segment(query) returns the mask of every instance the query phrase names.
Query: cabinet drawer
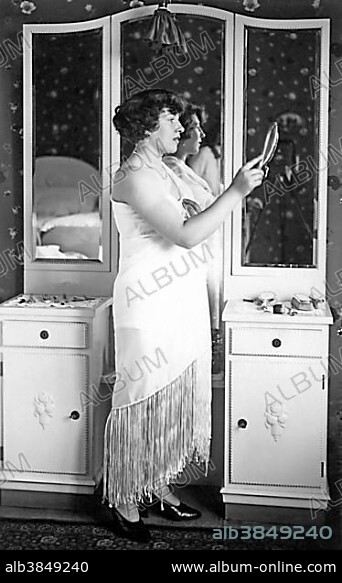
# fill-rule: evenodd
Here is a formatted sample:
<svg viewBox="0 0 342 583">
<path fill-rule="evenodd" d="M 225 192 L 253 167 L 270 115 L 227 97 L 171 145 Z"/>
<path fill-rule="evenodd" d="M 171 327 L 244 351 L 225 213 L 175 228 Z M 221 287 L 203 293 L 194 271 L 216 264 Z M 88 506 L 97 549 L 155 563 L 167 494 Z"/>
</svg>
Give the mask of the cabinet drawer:
<svg viewBox="0 0 342 583">
<path fill-rule="evenodd" d="M 322 354 L 323 338 L 321 329 L 277 328 L 235 328 L 230 330 L 230 339 L 229 346 L 230 354 L 278 355 L 283 356 L 305 356 L 320 357 Z"/>
<path fill-rule="evenodd" d="M 43 347 L 78 348 L 87 348 L 88 344 L 88 325 L 85 323 L 63 322 L 10 320 L 5 320 L 3 323 L 2 337 L 4 346 L 20 346 Z"/>
</svg>

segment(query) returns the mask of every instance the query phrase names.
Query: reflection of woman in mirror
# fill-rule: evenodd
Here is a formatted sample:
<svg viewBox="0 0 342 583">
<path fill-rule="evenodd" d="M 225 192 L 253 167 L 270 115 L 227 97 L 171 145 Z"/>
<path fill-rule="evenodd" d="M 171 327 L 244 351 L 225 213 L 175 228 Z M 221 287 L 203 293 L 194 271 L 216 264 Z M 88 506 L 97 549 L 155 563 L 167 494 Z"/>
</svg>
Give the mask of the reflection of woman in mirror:
<svg viewBox="0 0 342 583">
<path fill-rule="evenodd" d="M 210 205 L 214 200 L 213 194 L 207 182 L 191 169 L 187 163 L 190 156 L 198 153 L 205 134 L 202 128 L 204 114 L 202 108 L 192 103 L 186 103 L 184 112 L 180 117 L 180 121 L 184 129 L 179 142 L 176 152 L 171 155 L 164 156 L 163 160 L 175 173 L 187 183 L 191 190 L 193 197 L 203 209 Z"/>
<path fill-rule="evenodd" d="M 183 183 L 162 160 L 163 154 L 176 152 L 183 129 L 178 117 L 184 110 L 183 100 L 174 93 L 162 90 L 147 90 L 133 96 L 115 109 L 114 125 L 122 136 L 134 141 L 135 147 L 129 159 L 124 161 L 115 176 L 113 202 L 113 210 L 120 237 L 120 252 L 119 269 L 114 285 L 113 309 L 115 337 L 115 358 L 117 381 L 114 386 L 112 407 L 105 429 L 104 498 L 111 508 L 115 526 L 120 533 L 133 539 L 148 540 L 149 533 L 139 514 L 138 505 L 142 500 L 154 510 L 173 520 L 187 520 L 199 517 L 199 512 L 180 501 L 171 487 L 188 462 L 195 461 L 207 465 L 209 461 L 211 432 L 211 336 L 205 265 L 207 254 L 205 241 L 223 222 L 238 202 L 262 182 L 263 173 L 255 167 L 260 157 L 249 162 L 238 172 L 229 188 L 206 209 L 196 214 L 187 212 L 184 200 L 189 195 Z"/>
<path fill-rule="evenodd" d="M 220 129 L 214 126 L 206 131 L 205 139 L 198 152 L 195 153 L 188 158 L 187 163 L 194 171 L 199 176 L 204 179 L 209 186 L 214 196 L 218 196 L 222 190 L 221 177 L 221 162 Z"/>
<path fill-rule="evenodd" d="M 165 156 L 163 160 L 186 184 L 190 188 L 189 197 L 194 199 L 200 206 L 202 211 L 214 202 L 215 197 L 208 183 L 191 168 L 186 164 L 190 158 L 199 154 L 202 141 L 205 136 L 202 126 L 204 119 L 204 113 L 202 108 L 192 103 L 187 103 L 184 111 L 179 118 L 184 130 L 182 134 L 175 154 Z M 208 288 L 211 319 L 211 325 L 212 329 L 220 329 L 220 293 L 222 274 L 223 231 L 220 227 L 211 236 L 208 240 L 211 252 L 211 259 L 208 263 Z"/>
</svg>

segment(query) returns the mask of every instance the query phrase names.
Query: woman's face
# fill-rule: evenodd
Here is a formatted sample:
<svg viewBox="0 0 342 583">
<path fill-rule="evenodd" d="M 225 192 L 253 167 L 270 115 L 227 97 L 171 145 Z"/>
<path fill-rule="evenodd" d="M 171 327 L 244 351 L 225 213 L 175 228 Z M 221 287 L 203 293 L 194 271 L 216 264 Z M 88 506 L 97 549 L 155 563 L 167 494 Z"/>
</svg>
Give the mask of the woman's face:
<svg viewBox="0 0 342 583">
<path fill-rule="evenodd" d="M 181 143 L 181 153 L 185 155 L 190 155 L 197 154 L 200 148 L 203 137 L 204 138 L 205 134 L 201 127 L 199 119 L 197 115 L 193 113 L 192 119 L 188 133 L 189 137 L 182 140 Z"/>
<path fill-rule="evenodd" d="M 179 114 L 173 114 L 167 108 L 160 113 L 159 120 L 159 128 L 153 132 L 150 137 L 150 140 L 153 141 L 159 153 L 163 154 L 176 153 L 180 139 L 180 136 L 184 129 L 179 120 Z"/>
</svg>

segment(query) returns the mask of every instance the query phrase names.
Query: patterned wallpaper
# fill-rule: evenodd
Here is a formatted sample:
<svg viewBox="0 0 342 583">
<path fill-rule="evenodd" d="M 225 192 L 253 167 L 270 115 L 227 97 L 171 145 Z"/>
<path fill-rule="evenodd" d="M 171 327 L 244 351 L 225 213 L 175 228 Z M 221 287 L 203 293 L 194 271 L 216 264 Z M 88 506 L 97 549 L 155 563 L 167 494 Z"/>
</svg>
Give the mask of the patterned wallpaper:
<svg viewBox="0 0 342 583">
<path fill-rule="evenodd" d="M 312 172 L 312 177 L 306 181 L 296 180 L 295 168 L 299 161 L 306 161 L 309 155 L 315 157 L 318 151 L 317 137 L 314 122 L 319 120 L 319 113 L 316 109 L 318 101 L 312 98 L 310 87 L 310 78 L 318 76 L 317 63 L 319 56 L 314 53 L 319 34 L 315 31 L 273 31 L 249 29 L 248 33 L 247 88 L 248 101 L 247 114 L 247 159 L 257 155 L 262 151 L 263 141 L 270 123 L 277 120 L 279 127 L 279 146 L 270 167 L 267 186 L 265 184 L 254 192 L 251 199 L 258 199 L 263 205 L 263 209 L 255 204 L 252 213 L 252 225 L 257 221 L 247 263 L 293 263 L 304 265 L 312 263 L 314 217 L 314 207 L 317 196 L 317 177 Z M 295 174 L 290 175 L 289 166 Z M 272 185 L 276 185 L 277 191 L 273 190 Z M 271 196 L 272 192 L 280 193 Z"/>
<path fill-rule="evenodd" d="M 23 281 L 22 258 L 23 246 L 23 140 L 22 117 L 23 106 L 22 99 L 22 50 L 17 35 L 21 31 L 23 18 L 9 2 L 5 13 L 1 13 L 0 42 L 0 301 L 22 290 Z M 2 1 L 0 5 L 1 12 L 5 7 Z"/>
</svg>

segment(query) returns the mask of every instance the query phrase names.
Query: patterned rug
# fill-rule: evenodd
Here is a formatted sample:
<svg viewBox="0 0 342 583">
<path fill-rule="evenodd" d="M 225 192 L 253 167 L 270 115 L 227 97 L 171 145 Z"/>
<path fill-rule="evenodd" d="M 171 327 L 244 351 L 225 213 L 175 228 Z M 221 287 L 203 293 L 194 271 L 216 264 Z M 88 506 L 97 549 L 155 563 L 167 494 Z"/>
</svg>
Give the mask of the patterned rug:
<svg viewBox="0 0 342 583">
<path fill-rule="evenodd" d="M 122 538 L 110 529 L 110 525 L 78 524 L 55 522 L 49 522 L 41 520 L 19 520 L 1 519 L 0 524 L 0 550 L 12 551 L 21 550 L 61 550 L 128 550 L 204 550 L 208 551 L 219 550 L 339 550 L 337 540 L 330 540 L 310 539 L 294 541 L 288 540 L 241 540 L 214 540 L 213 535 L 213 529 L 179 528 L 172 525 L 167 528 L 151 527 L 152 540 L 148 543 L 138 543 Z"/>
</svg>

